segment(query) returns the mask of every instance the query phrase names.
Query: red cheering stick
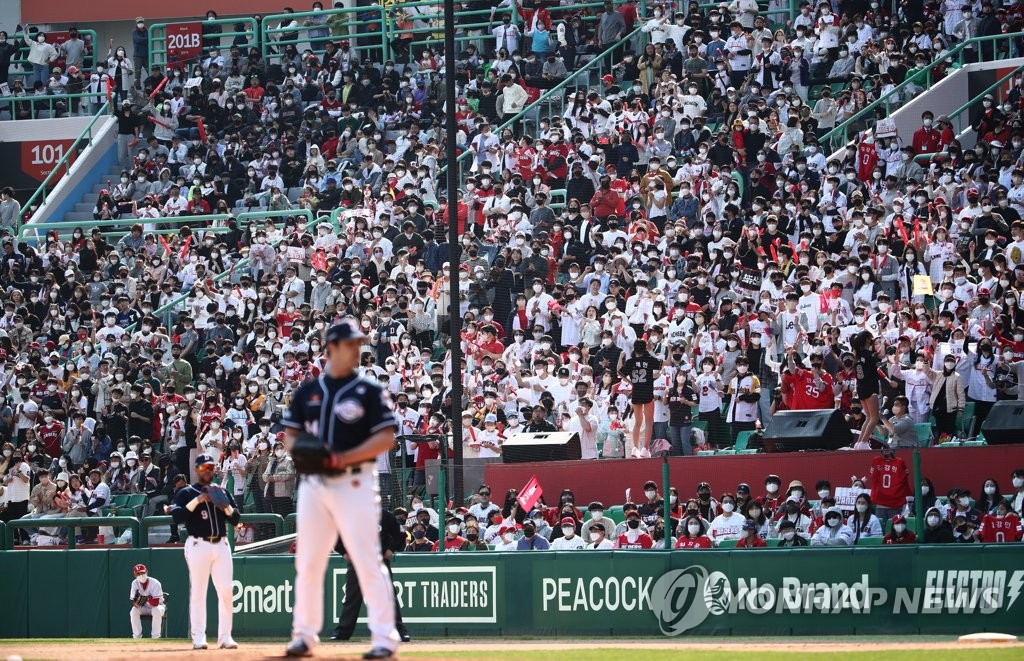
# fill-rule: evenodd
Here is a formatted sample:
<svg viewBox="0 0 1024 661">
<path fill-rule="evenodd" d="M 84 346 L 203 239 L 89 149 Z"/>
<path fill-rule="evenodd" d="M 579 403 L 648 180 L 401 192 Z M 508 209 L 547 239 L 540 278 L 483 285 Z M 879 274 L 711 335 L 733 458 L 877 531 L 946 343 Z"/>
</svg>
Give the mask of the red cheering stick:
<svg viewBox="0 0 1024 661">
<path fill-rule="evenodd" d="M 919 244 L 920 228 L 919 220 L 915 217 L 913 231 L 914 229 L 914 244 Z"/>
<path fill-rule="evenodd" d="M 909 238 L 906 231 L 905 226 L 901 218 L 897 223 L 897 228 L 899 231 L 903 241 L 905 245 L 910 246 Z"/>
<path fill-rule="evenodd" d="M 777 251 L 774 242 L 769 245 L 770 254 L 771 252 L 772 261 L 778 263 Z"/>
<path fill-rule="evenodd" d="M 110 78 L 108 76 L 107 83 L 107 90 L 106 88 L 108 104 L 112 106 L 113 105 L 112 98 L 112 87 Z"/>
<path fill-rule="evenodd" d="M 151 100 L 155 98 L 156 96 L 169 80 L 166 75 L 162 80 L 149 96 L 148 98 Z"/>
<path fill-rule="evenodd" d="M 169 129 L 170 127 L 169 125 L 158 120 L 153 117 L 150 116 L 146 118 L 155 124 L 156 124 Z"/>
<path fill-rule="evenodd" d="M 171 249 L 164 237 L 160 234 L 159 238 L 168 255 L 172 253 Z"/>
<path fill-rule="evenodd" d="M 192 237 L 190 235 L 186 240 L 184 245 L 180 254 L 180 259 L 184 260 L 188 253 L 189 248 L 192 241 Z"/>
<path fill-rule="evenodd" d="M 206 132 L 204 124 L 201 117 L 197 119 L 197 128 L 199 135 L 200 141 L 204 143 L 207 141 Z"/>
</svg>

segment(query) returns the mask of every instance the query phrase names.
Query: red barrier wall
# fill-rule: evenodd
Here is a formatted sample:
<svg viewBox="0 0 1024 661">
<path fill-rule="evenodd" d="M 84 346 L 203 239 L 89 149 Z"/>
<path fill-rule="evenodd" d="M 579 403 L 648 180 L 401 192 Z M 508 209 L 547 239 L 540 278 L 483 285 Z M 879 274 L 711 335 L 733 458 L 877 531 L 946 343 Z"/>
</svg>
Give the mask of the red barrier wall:
<svg viewBox="0 0 1024 661">
<path fill-rule="evenodd" d="M 804 483 L 809 497 L 815 498 L 814 483 L 820 479 L 830 480 L 833 486 L 849 486 L 851 475 L 866 477 L 874 451 L 839 451 L 831 452 L 795 453 L 670 458 L 670 484 L 677 487 L 682 498 L 694 496 L 698 482 L 708 481 L 716 498 L 722 492 L 733 491 L 740 482 L 747 482 L 755 496 L 763 494 L 764 476 L 774 473 L 781 477 L 784 491 L 790 480 L 798 479 Z M 625 502 L 625 488 L 631 488 L 634 501 L 641 499 L 644 481 L 651 479 L 661 484 L 662 459 L 610 459 L 589 461 L 507 464 L 488 464 L 485 474 L 497 502 L 502 502 L 504 492 L 510 488 L 520 489 L 535 474 L 545 491 L 545 500 L 551 505 L 563 488 L 572 488 L 578 504 L 599 500 L 608 506 Z M 1013 470 L 1024 467 L 1024 444 L 965 448 L 933 448 L 921 450 L 922 475 L 931 479 L 939 496 L 954 487 L 968 487 L 976 497 L 985 479 L 991 477 L 997 480 L 1003 493 L 1012 491 L 1010 475 Z M 912 450 L 898 452 L 912 469 Z M 477 487 L 467 484 L 467 490 Z"/>
</svg>

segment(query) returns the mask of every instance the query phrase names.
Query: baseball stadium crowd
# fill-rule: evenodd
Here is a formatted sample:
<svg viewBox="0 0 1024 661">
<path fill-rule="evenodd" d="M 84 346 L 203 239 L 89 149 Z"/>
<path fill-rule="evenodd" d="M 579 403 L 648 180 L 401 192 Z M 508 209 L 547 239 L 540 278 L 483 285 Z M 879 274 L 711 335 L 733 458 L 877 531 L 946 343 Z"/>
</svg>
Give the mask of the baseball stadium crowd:
<svg viewBox="0 0 1024 661">
<path fill-rule="evenodd" d="M 389 60 L 325 17 L 281 23 L 309 43 L 262 50 L 211 25 L 199 60 L 151 67 L 142 16 L 131 44 L 113 46 L 107 58 L 50 69 L 60 50 L 32 27 L 31 72 L 7 68 L 16 46 L 0 31 L 0 73 L 11 76 L 13 95 L 102 90 L 111 79 L 123 173 L 95 199 L 94 218 L 124 225 L 50 230 L 31 243 L 18 235 L 21 206 L 9 188 L 0 195 L 0 352 L 3 519 L 103 514 L 117 496 L 143 494 L 150 515 L 189 482 L 196 453 L 217 456 L 221 480 L 250 511 L 291 513 L 297 475 L 282 442 L 280 418 L 294 388 L 321 373 L 324 330 L 340 316 L 355 316 L 368 336 L 362 369 L 388 386 L 405 436 L 398 453 L 377 462 L 383 476 L 408 467 L 416 494 L 451 425 L 462 425 L 465 458 L 499 457 L 504 439 L 519 432 L 573 431 L 580 435 L 583 459 L 684 455 L 731 446 L 782 410 L 836 408 L 845 414 L 853 450 L 916 445 L 916 424 L 933 422 L 935 440 L 973 438 L 996 400 L 1024 398 L 1024 164 L 1024 116 L 1019 73 L 1004 98 L 985 98 L 963 145 L 947 119 L 925 111 L 914 135 L 874 136 L 862 109 L 969 37 L 1017 32 L 1024 21 L 1024 3 L 898 2 L 801 3 L 791 22 L 784 3 L 738 0 L 709 7 L 649 1 L 644 16 L 634 0 L 584 9 L 538 0 L 523 6 L 500 2 L 486 28 L 459 29 L 457 135 L 447 136 L 469 153 L 454 201 L 444 187 L 443 57 L 403 36 Z M 415 495 L 405 516 L 412 551 L 433 547 L 444 525 L 445 546 L 526 548 L 656 544 L 697 547 L 742 538 L 830 544 L 905 530 L 903 502 L 888 503 L 876 517 L 870 495 L 859 496 L 854 513 L 837 510 L 820 483 L 816 503 L 798 482 L 782 494 L 778 477 L 762 498 L 747 489 L 716 495 L 703 483 L 694 499 L 671 493 L 671 525 L 659 518 L 656 493 L 612 522 L 601 503 L 566 502 L 536 514 L 492 503 L 481 488 L 477 505 L 442 520 Z M 929 482 L 927 541 L 975 540 L 1007 520 L 1019 540 L 1024 471 L 1017 470 L 1010 499 L 960 489 L 946 505 Z M 517 113 L 594 57 L 606 63 L 604 76 L 571 80 L 550 114 Z M 451 366 L 448 310 L 452 269 L 459 271 L 462 364 Z M 1019 53 L 1019 39 L 971 44 L 969 60 Z M 852 118 L 859 146 L 834 153 L 829 131 Z M 438 24 L 396 3 L 392 20 L 421 30 Z M 162 233 L 162 218 L 229 214 Z M 459 246 L 448 245 L 447 206 L 457 204 Z M 239 222 L 240 211 L 290 211 L 295 213 Z M 66 532 L 45 527 L 26 531 L 37 544 Z M 923 91 L 914 83 L 901 89 L 894 107 Z M 463 402 L 451 403 L 452 373 L 464 386 Z"/>
</svg>

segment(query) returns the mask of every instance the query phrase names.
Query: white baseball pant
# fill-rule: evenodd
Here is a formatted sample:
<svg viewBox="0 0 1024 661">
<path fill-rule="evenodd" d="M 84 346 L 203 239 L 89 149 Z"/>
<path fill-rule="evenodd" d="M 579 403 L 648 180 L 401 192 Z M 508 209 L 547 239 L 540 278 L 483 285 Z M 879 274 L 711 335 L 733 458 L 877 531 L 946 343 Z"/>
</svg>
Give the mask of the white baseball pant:
<svg viewBox="0 0 1024 661">
<path fill-rule="evenodd" d="M 190 630 L 193 643 L 198 644 L 206 642 L 206 606 L 209 581 L 212 577 L 218 600 L 218 642 L 222 642 L 231 637 L 233 616 L 232 603 L 232 591 L 233 571 L 231 553 L 226 537 L 215 543 L 194 537 L 189 537 L 184 546 L 185 559 L 189 570 L 190 582 Z"/>
<path fill-rule="evenodd" d="M 380 503 L 377 471 L 364 469 L 360 474 L 346 474 L 336 477 L 308 476 L 303 478 L 298 489 L 295 602 L 292 638 L 301 638 L 311 649 L 318 641 L 324 618 L 324 578 L 329 556 L 340 533 L 350 562 L 356 571 L 366 604 L 372 646 L 396 650 L 400 640 L 395 626 L 394 589 L 382 559 L 379 537 Z"/>
<path fill-rule="evenodd" d="M 138 639 L 143 637 L 143 628 L 141 619 L 143 615 L 150 615 L 152 619 L 152 630 L 151 635 L 153 639 L 158 639 L 161 637 L 162 623 L 166 608 L 163 604 L 151 607 L 148 604 L 141 607 L 133 606 L 130 610 L 130 619 L 134 638 Z"/>
</svg>

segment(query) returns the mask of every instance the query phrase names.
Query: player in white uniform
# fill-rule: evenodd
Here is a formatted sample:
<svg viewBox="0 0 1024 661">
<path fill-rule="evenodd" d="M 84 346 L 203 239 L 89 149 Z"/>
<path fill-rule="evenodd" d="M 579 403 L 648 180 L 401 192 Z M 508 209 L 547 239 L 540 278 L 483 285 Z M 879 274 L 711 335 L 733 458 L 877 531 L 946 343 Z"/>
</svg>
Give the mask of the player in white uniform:
<svg viewBox="0 0 1024 661">
<path fill-rule="evenodd" d="M 143 638 L 143 629 L 141 619 L 144 614 L 152 617 L 152 630 L 151 635 L 153 639 L 161 639 L 162 622 L 165 612 L 164 595 L 160 582 L 156 579 L 148 576 L 146 565 L 138 564 L 132 569 L 135 577 L 130 588 L 130 598 L 132 605 L 130 612 L 130 619 L 134 638 Z"/>
<path fill-rule="evenodd" d="M 367 608 L 372 649 L 363 655 L 364 659 L 393 659 L 401 638 L 396 630 L 393 587 L 382 557 L 379 535 L 366 533 L 379 527 L 380 500 L 375 459 L 394 447 L 397 422 L 387 395 L 376 380 L 365 379 L 358 370 L 362 342 L 365 337 L 354 320 L 348 317 L 330 328 L 325 335 L 326 369 L 324 375 L 297 388 L 282 423 L 286 429 L 286 444 L 291 449 L 303 434 L 316 435 L 330 451 L 330 467 L 336 474 L 303 474 L 298 491 L 295 608 L 293 614 L 292 638 L 285 651 L 287 656 L 310 656 L 323 626 L 324 576 L 330 554 L 340 534 L 357 575 Z"/>
</svg>

